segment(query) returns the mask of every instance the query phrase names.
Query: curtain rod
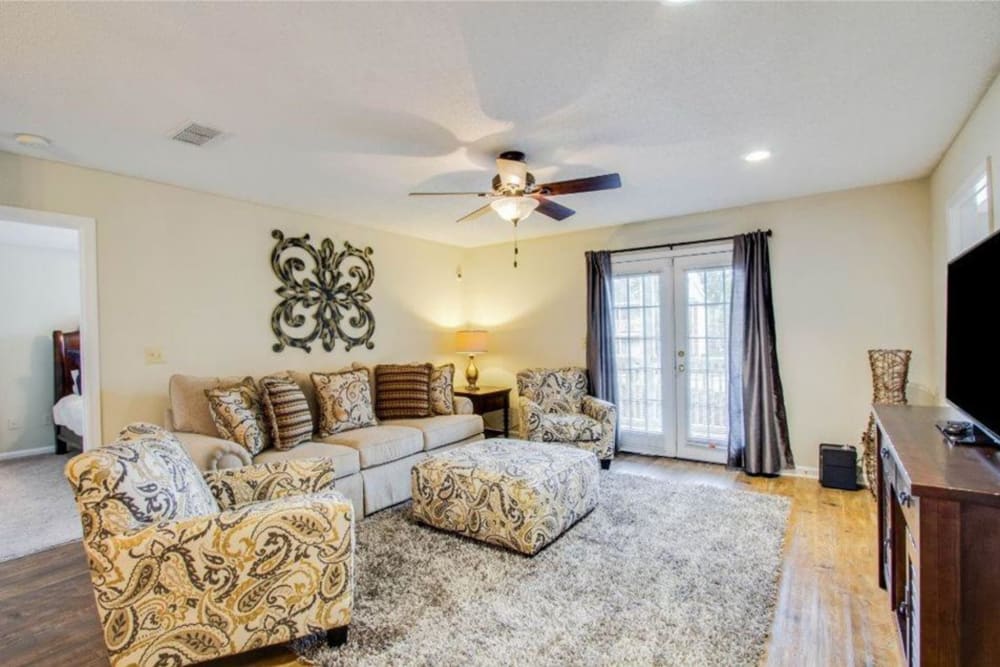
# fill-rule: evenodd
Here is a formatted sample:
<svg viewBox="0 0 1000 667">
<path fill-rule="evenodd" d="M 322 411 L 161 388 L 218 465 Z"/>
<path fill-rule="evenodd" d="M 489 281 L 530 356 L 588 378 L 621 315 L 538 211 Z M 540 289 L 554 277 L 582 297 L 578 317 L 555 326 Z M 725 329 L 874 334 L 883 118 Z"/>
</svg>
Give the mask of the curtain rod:
<svg viewBox="0 0 1000 667">
<path fill-rule="evenodd" d="M 668 243 L 612 250 L 611 249 L 610 254 L 615 254 L 627 252 L 633 252 L 660 249 L 672 249 L 677 247 L 726 241 L 734 239 L 737 235 L 718 237 L 714 238 L 697 240 Z M 765 235 L 769 237 L 772 236 L 772 229 L 764 230 Z"/>
</svg>

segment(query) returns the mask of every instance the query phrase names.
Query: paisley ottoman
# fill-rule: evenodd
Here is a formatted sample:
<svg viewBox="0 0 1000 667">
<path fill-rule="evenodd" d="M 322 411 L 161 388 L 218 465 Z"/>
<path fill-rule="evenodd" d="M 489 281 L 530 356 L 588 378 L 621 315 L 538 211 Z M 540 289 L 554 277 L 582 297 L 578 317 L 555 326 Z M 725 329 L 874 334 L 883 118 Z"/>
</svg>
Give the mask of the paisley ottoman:
<svg viewBox="0 0 1000 667">
<path fill-rule="evenodd" d="M 511 439 L 490 439 L 431 456 L 417 463 L 411 470 L 412 516 L 428 525 L 527 554 L 533 555 L 553 541 L 596 506 L 599 488 L 599 462 L 593 453 L 572 447 Z"/>
</svg>

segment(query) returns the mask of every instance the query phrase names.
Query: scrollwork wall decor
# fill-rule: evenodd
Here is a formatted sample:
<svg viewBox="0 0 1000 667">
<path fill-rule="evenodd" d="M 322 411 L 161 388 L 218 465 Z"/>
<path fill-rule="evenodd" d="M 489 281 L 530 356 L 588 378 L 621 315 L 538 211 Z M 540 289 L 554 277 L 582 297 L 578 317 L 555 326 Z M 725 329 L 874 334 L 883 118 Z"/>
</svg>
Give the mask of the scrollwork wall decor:
<svg viewBox="0 0 1000 667">
<path fill-rule="evenodd" d="M 271 266 L 282 285 L 274 291 L 282 298 L 271 314 L 271 328 L 278 340 L 272 347 L 276 353 L 288 347 L 296 347 L 310 353 L 312 344 L 319 338 L 325 351 L 332 351 L 338 339 L 343 340 L 347 352 L 356 346 L 374 348 L 375 319 L 369 304 L 371 300 L 370 289 L 374 280 L 373 250 L 369 247 L 358 248 L 345 241 L 339 252 L 329 238 L 323 239 L 318 248 L 311 244 L 309 235 L 286 238 L 280 230 L 273 230 L 271 235 L 276 241 L 271 256 Z M 307 273 L 307 260 L 314 265 Z"/>
</svg>

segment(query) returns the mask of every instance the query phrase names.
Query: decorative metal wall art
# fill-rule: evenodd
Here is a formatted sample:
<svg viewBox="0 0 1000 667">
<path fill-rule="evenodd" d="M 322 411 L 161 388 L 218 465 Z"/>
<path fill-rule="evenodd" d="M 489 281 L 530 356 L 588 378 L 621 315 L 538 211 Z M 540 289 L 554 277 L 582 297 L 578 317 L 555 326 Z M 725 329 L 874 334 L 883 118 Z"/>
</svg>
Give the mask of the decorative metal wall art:
<svg viewBox="0 0 1000 667">
<path fill-rule="evenodd" d="M 907 399 L 905 393 L 911 356 L 911 350 L 890 349 L 868 350 L 869 361 L 873 383 L 872 405 L 907 405 Z M 862 435 L 861 441 L 863 452 L 862 464 L 869 489 L 872 494 L 876 493 L 877 476 L 876 465 L 876 427 L 874 415 L 870 413 L 867 426 Z"/>
<path fill-rule="evenodd" d="M 373 251 L 370 247 L 359 249 L 344 241 L 342 250 L 336 251 L 331 239 L 323 239 L 318 248 L 311 244 L 309 235 L 286 238 L 280 230 L 273 230 L 271 235 L 277 241 L 271 255 L 271 266 L 282 285 L 274 291 L 282 298 L 271 315 L 271 329 L 279 341 L 272 346 L 275 352 L 281 352 L 286 346 L 300 348 L 310 353 L 312 343 L 319 338 L 325 351 L 333 351 L 337 339 L 343 340 L 347 352 L 356 346 L 375 347 L 372 339 L 375 329 L 374 315 L 369 305 L 371 298 L 369 291 L 374 280 Z M 307 261 L 313 265 L 307 273 Z"/>
</svg>

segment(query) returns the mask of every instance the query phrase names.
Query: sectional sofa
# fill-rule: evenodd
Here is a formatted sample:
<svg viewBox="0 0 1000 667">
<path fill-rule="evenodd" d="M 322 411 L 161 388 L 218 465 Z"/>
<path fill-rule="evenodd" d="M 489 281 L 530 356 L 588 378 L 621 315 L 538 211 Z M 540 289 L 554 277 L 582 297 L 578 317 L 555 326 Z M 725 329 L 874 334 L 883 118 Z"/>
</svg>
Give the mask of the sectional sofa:
<svg viewBox="0 0 1000 667">
<path fill-rule="evenodd" d="M 212 419 L 205 390 L 239 383 L 243 377 L 202 377 L 175 375 L 169 381 L 170 406 L 165 417 L 166 428 L 174 432 L 198 467 L 205 471 L 239 467 L 253 463 L 263 463 L 321 457 L 333 460 L 335 469 L 335 487 L 352 500 L 357 515 L 366 515 L 410 499 L 410 468 L 430 454 L 483 439 L 483 419 L 473 413 L 472 403 L 466 398 L 455 396 L 454 414 L 414 419 L 384 420 L 377 425 L 339 433 L 322 439 L 317 437 L 288 450 L 266 449 L 253 458 L 241 445 L 221 438 Z M 313 432 L 317 433 L 319 409 L 309 372 L 288 371 L 306 396 L 313 418 Z M 352 368 L 365 368 L 356 364 Z"/>
</svg>

